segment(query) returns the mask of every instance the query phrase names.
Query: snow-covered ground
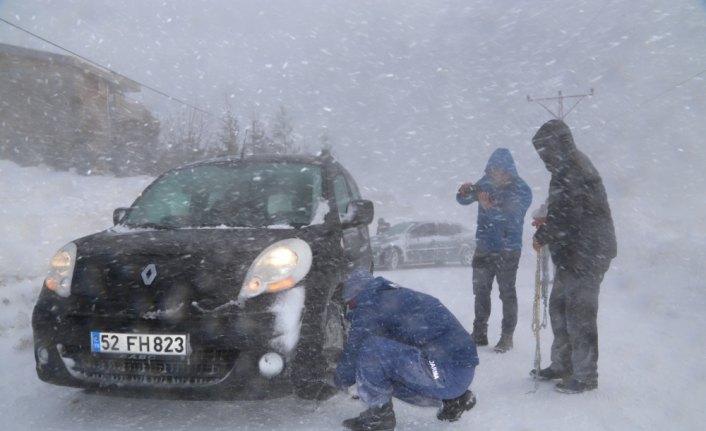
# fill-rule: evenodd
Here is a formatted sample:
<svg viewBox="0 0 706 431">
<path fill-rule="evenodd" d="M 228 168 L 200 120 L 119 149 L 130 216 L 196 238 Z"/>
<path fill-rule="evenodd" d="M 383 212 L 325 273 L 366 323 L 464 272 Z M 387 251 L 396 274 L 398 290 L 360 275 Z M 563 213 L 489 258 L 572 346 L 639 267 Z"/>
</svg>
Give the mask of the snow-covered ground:
<svg viewBox="0 0 706 431">
<path fill-rule="evenodd" d="M 550 383 L 541 383 L 536 393 L 527 372 L 533 367 L 534 339 L 530 326 L 535 262 L 527 246 L 518 277 L 520 319 L 515 338 L 515 349 L 504 355 L 495 354 L 489 347 L 480 348 L 481 362 L 472 387 L 480 402 L 456 424 L 440 424 L 435 418 L 435 411 L 397 403 L 398 430 L 456 429 L 461 430 L 698 430 L 706 423 L 706 335 L 706 295 L 702 257 L 703 234 L 693 230 L 692 237 L 675 238 L 690 225 L 697 226 L 698 212 L 676 225 L 663 224 L 648 215 L 638 218 L 636 200 L 615 195 L 611 200 L 619 237 L 619 256 L 602 285 L 599 325 L 601 354 L 599 390 L 579 395 L 556 394 Z M 55 250 L 73 238 L 111 226 L 112 208 L 129 205 L 150 178 L 85 177 L 38 168 L 21 168 L 7 161 L 0 161 L 0 400 L 0 429 L 5 430 L 286 430 L 340 430 L 340 420 L 357 414 L 364 406 L 342 394 L 322 403 L 302 401 L 292 397 L 268 401 L 193 401 L 126 398 L 92 394 L 79 390 L 48 385 L 38 380 L 34 371 L 30 317 L 48 260 Z M 470 328 L 473 320 L 473 298 L 470 287 L 471 269 L 458 267 L 405 269 L 381 274 L 401 284 L 436 295 Z M 499 335 L 500 306 L 496 293 L 490 335 L 492 344 Z M 548 328 L 542 332 L 543 365 L 547 365 L 551 334 Z"/>
</svg>

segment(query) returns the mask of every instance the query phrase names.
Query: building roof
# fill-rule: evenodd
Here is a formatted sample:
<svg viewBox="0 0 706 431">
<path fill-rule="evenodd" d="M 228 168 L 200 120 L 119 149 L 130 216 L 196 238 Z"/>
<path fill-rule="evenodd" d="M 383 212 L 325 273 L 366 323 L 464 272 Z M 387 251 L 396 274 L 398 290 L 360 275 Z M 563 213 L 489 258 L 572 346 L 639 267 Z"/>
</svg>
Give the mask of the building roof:
<svg viewBox="0 0 706 431">
<path fill-rule="evenodd" d="M 93 75 L 115 87 L 115 89 L 125 93 L 137 92 L 141 91 L 141 85 L 135 81 L 131 79 L 105 68 L 101 68 L 94 65 L 74 56 L 59 54 L 12 45 L 0 43 L 0 55 L 4 54 L 13 57 L 24 58 L 42 62 L 65 65 L 79 70 L 86 74 Z"/>
</svg>

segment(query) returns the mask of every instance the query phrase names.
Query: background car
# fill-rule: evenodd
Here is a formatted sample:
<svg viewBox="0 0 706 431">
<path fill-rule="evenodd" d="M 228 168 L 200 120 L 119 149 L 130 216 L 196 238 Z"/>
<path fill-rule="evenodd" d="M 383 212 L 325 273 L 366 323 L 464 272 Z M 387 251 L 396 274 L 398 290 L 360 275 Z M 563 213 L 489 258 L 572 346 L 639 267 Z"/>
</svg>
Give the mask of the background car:
<svg viewBox="0 0 706 431">
<path fill-rule="evenodd" d="M 442 264 L 457 263 L 470 266 L 475 248 L 474 234 L 469 228 L 457 223 L 426 221 L 409 221 L 393 225 L 383 233 L 372 238 L 375 267 L 393 270 L 405 265 Z"/>
<path fill-rule="evenodd" d="M 368 225 L 373 217 L 373 202 L 362 200 L 354 179 L 331 155 L 318 156 L 257 156 L 201 162 L 167 172 L 148 186 L 131 207 L 114 210 L 115 227 L 71 242 L 55 254 L 32 316 L 37 376 L 53 384 L 87 388 L 115 388 L 169 390 L 191 394 L 218 393 L 254 398 L 278 396 L 293 392 L 304 398 L 326 398 L 336 391 L 327 384 L 345 340 L 341 281 L 354 269 L 373 269 Z"/>
</svg>

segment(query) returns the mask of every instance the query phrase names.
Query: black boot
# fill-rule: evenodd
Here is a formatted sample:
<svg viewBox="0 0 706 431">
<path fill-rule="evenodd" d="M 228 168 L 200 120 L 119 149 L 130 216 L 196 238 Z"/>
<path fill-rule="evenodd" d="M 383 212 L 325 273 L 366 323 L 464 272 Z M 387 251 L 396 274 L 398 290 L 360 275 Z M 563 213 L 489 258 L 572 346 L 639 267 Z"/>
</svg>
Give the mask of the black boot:
<svg viewBox="0 0 706 431">
<path fill-rule="evenodd" d="M 495 353 L 505 353 L 513 348 L 513 336 L 508 334 L 502 334 L 500 339 L 494 348 Z"/>
<path fill-rule="evenodd" d="M 530 376 L 534 378 L 538 377 L 538 379 L 543 380 L 564 379 L 570 376 L 570 373 L 564 372 L 560 372 L 555 370 L 549 367 L 539 370 L 538 376 L 536 369 L 530 370 Z"/>
<path fill-rule="evenodd" d="M 474 330 L 471 335 L 474 341 L 477 346 L 487 346 L 488 342 L 487 333 L 483 331 L 475 330 Z"/>
<path fill-rule="evenodd" d="M 566 378 L 555 386 L 555 390 L 562 393 L 571 394 L 576 394 L 596 389 L 598 385 L 596 379 L 591 379 L 583 381 L 572 378 Z"/>
<path fill-rule="evenodd" d="M 464 412 L 473 408 L 476 403 L 476 399 L 474 395 L 470 390 L 466 390 L 464 394 L 456 398 L 448 400 L 443 400 L 443 404 L 442 407 L 437 414 L 437 418 L 442 421 L 456 422 Z"/>
<path fill-rule="evenodd" d="M 361 413 L 358 417 L 344 420 L 342 424 L 344 427 L 354 431 L 393 431 L 396 425 L 396 421 L 392 403 L 393 402 L 390 401 L 381 407 L 371 407 Z"/>
</svg>

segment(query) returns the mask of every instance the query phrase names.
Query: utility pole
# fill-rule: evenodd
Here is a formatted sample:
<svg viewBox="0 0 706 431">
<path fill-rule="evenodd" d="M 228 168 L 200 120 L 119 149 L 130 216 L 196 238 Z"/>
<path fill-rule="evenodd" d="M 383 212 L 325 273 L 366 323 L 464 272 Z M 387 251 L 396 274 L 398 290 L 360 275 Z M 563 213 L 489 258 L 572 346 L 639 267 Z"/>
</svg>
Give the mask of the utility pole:
<svg viewBox="0 0 706 431">
<path fill-rule="evenodd" d="M 534 98 L 528 95 L 526 100 L 529 102 L 536 102 L 551 114 L 555 118 L 562 120 L 586 97 L 595 95 L 592 87 L 589 92 L 590 93 L 563 96 L 561 89 L 558 93 L 558 96 L 554 97 Z M 557 100 L 559 109 L 557 115 L 542 102 Z M 564 99 L 578 99 L 571 107 L 568 111 L 564 112 Z"/>
</svg>

